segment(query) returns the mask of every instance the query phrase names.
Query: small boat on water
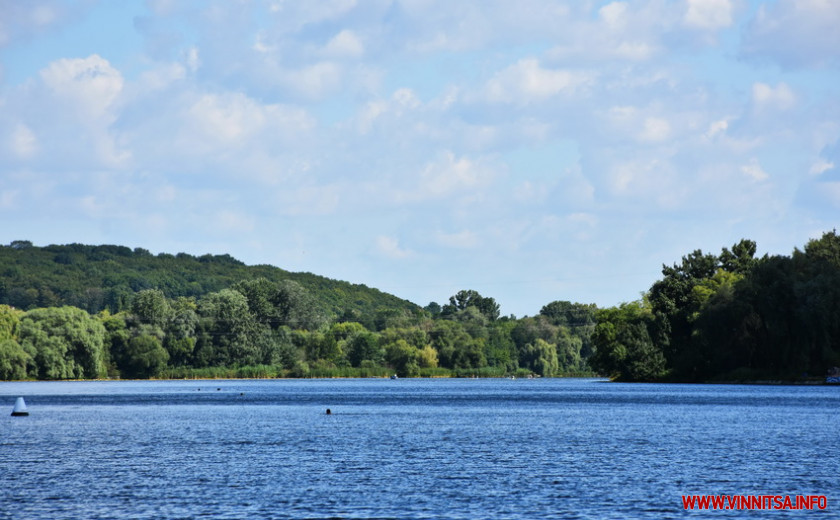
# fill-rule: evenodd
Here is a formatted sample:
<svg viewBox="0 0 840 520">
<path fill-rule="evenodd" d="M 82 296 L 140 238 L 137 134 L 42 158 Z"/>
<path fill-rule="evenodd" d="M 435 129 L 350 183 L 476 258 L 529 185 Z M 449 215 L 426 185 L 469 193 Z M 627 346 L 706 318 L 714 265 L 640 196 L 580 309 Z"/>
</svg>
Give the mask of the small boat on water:
<svg viewBox="0 0 840 520">
<path fill-rule="evenodd" d="M 390 379 L 395 380 L 393 379 L 398 379 L 398 376 L 395 374 L 394 374 L 390 376 Z"/>
</svg>

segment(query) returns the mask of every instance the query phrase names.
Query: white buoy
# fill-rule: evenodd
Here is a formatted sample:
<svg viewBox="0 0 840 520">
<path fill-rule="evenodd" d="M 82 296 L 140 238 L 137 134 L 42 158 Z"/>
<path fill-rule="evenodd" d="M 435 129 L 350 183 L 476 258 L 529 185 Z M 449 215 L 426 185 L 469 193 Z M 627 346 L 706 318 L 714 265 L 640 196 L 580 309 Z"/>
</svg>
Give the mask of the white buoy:
<svg viewBox="0 0 840 520">
<path fill-rule="evenodd" d="M 28 416 L 29 414 L 23 397 L 18 397 L 14 406 L 13 410 L 11 414 L 13 416 Z"/>
</svg>

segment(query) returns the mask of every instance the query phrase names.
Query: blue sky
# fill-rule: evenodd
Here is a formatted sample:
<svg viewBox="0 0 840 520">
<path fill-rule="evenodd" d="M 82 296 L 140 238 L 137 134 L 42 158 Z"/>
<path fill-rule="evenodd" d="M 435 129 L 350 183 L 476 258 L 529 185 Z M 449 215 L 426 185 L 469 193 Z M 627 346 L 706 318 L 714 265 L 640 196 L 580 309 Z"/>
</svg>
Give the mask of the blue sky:
<svg viewBox="0 0 840 520">
<path fill-rule="evenodd" d="M 418 0 L 226 1 L 201 0 L 97 1 L 0 0 L 0 243 L 26 238 L 39 245 L 70 243 L 118 244 L 171 253 L 228 253 L 250 264 L 269 264 L 377 287 L 422 305 L 470 288 L 497 299 L 504 314 L 533 315 L 553 299 L 608 305 L 637 299 L 660 275 L 660 268 L 695 249 L 717 252 L 745 237 L 757 241 L 759 253 L 785 254 L 838 225 L 840 209 L 840 0 L 821 0 L 459 1 Z"/>
</svg>

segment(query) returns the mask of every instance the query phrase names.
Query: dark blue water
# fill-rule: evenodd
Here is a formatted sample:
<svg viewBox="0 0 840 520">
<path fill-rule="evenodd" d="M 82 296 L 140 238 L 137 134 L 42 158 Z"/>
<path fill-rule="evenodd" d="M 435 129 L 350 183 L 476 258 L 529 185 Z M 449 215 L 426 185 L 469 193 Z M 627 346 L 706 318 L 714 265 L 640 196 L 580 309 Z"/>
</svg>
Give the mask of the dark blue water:
<svg viewBox="0 0 840 520">
<path fill-rule="evenodd" d="M 333 380 L 0 383 L 0 479 L 0 519 L 385 518 L 693 518 L 835 517 L 840 506 L 840 387 L 693 385 L 628 385 L 586 380 L 370 380 Z M 684 511 L 680 497 L 689 494 L 827 495 L 829 511 Z M 9 416 L 16 397 L 25 396 L 31 416 L 17 419 Z"/>
</svg>

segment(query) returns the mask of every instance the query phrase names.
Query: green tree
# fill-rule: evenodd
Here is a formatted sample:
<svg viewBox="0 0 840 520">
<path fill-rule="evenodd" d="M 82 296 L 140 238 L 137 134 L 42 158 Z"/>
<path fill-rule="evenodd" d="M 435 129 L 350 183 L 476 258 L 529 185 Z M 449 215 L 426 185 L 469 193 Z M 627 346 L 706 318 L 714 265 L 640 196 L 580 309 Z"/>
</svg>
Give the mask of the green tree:
<svg viewBox="0 0 840 520">
<path fill-rule="evenodd" d="M 476 340 L 469 335 L 460 323 L 447 320 L 441 320 L 437 322 L 429 333 L 431 344 L 438 352 L 439 362 L 441 366 L 452 369 L 459 369 L 480 368 L 488 365 L 484 352 L 485 341 L 480 339 Z"/>
<path fill-rule="evenodd" d="M 518 322 L 511 320 L 507 321 L 499 320 L 489 329 L 489 336 L 486 344 L 485 355 L 489 366 L 504 367 L 507 372 L 515 372 L 518 367 L 518 361 L 519 357 L 516 345 L 512 338 L 512 331 L 516 326 Z"/>
<path fill-rule="evenodd" d="M 20 380 L 27 378 L 27 371 L 32 362 L 32 359 L 19 343 L 13 339 L 0 339 L 0 380 Z"/>
<path fill-rule="evenodd" d="M 157 376 L 167 365 L 169 354 L 163 347 L 160 341 L 156 336 L 145 334 L 133 337 L 129 341 L 127 350 L 123 354 L 118 364 L 122 374 L 127 377 L 132 378 L 145 379 Z"/>
<path fill-rule="evenodd" d="M 540 375 L 546 377 L 550 377 L 558 374 L 559 370 L 559 365 L 556 346 L 548 343 L 541 338 L 537 338 L 534 342 L 526 345 L 520 357 L 520 363 L 523 367 L 528 368 Z"/>
<path fill-rule="evenodd" d="M 31 310 L 22 317 L 20 323 L 20 341 L 23 348 L 35 359 L 35 376 L 40 379 L 99 378 L 107 374 L 107 355 L 105 347 L 106 330 L 100 321 L 90 316 L 86 311 L 73 307 L 66 306 L 59 308 L 44 308 Z"/>
<path fill-rule="evenodd" d="M 481 296 L 477 291 L 471 290 L 462 290 L 449 298 L 449 303 L 443 306 L 441 313 L 441 317 L 450 318 L 456 315 L 458 311 L 462 311 L 470 307 L 475 307 L 490 321 L 495 321 L 500 316 L 500 310 L 499 306 L 493 298 Z"/>
<path fill-rule="evenodd" d="M 148 324 L 161 328 L 165 327 L 171 319 L 172 313 L 169 303 L 163 292 L 157 289 L 146 289 L 135 294 L 131 304 L 131 314 L 139 323 Z"/>
<path fill-rule="evenodd" d="M 375 365 L 381 365 L 385 357 L 385 350 L 380 346 L 379 339 L 376 334 L 366 330 L 355 333 L 346 339 L 346 347 L 347 357 L 353 367 L 360 367 L 366 360 Z"/>
<path fill-rule="evenodd" d="M 316 330 L 326 322 L 326 318 L 317 301 L 297 282 L 290 280 L 283 280 L 277 284 L 277 290 L 272 299 L 278 319 L 277 326 L 284 325 L 294 329 Z"/>
<path fill-rule="evenodd" d="M 199 320 L 197 304 L 192 298 L 180 297 L 170 304 L 171 312 L 170 319 L 165 328 L 165 335 L 164 346 L 169 356 L 170 365 L 178 367 L 188 365 L 191 361 L 197 340 L 196 336 L 199 326 Z"/>
<path fill-rule="evenodd" d="M 255 343 L 256 323 L 249 310 L 246 297 L 236 291 L 229 289 L 210 294 L 198 301 L 199 327 L 198 339 L 193 357 L 195 366 L 230 366 L 255 364 L 258 356 L 258 349 Z"/>
<path fill-rule="evenodd" d="M 588 362 L 593 369 L 614 379 L 624 381 L 653 381 L 661 379 L 667 375 L 666 360 L 654 340 L 660 333 L 660 325 L 648 307 L 639 302 L 632 302 L 616 307 L 599 310 L 597 316 L 598 323 L 593 334 L 595 352 Z"/>
<path fill-rule="evenodd" d="M 404 340 L 399 339 L 394 342 L 387 344 L 384 349 L 386 358 L 390 366 L 392 366 L 400 377 L 410 377 L 418 375 L 420 367 L 418 362 L 419 350 Z"/>
</svg>

